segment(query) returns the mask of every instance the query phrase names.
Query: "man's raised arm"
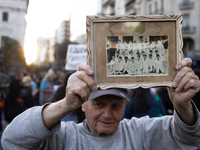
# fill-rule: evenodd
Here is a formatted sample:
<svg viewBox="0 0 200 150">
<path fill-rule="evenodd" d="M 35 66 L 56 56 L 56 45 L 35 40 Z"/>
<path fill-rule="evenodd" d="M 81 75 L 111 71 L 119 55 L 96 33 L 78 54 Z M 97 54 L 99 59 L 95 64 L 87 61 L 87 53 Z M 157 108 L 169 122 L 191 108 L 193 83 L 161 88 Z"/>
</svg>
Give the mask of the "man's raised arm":
<svg viewBox="0 0 200 150">
<path fill-rule="evenodd" d="M 90 90 L 95 91 L 98 89 L 97 88 L 94 81 L 92 77 L 93 77 L 94 72 L 92 68 L 89 66 L 85 64 L 80 64 L 79 67 L 78 71 L 71 75 L 68 81 L 68 83 L 66 89 L 66 97 L 63 99 L 59 101 L 46 106 L 43 110 L 42 115 L 43 120 L 44 124 L 48 129 L 58 122 L 60 120 L 65 116 L 69 114 L 81 106 L 84 102 L 84 101 L 88 100 L 89 94 L 90 96 Z"/>
<path fill-rule="evenodd" d="M 190 67 L 192 64 L 192 60 L 188 58 L 186 58 L 177 63 L 176 68 L 178 71 L 178 72 L 173 81 L 173 85 L 172 83 L 173 88 L 168 88 L 169 95 L 172 102 L 179 115 L 179 116 L 184 123 L 191 126 L 195 124 L 197 119 L 195 111 L 191 102 L 191 98 L 199 91 L 200 87 L 200 82 L 198 76 L 196 76 L 192 69 Z"/>
<path fill-rule="evenodd" d="M 94 72 L 92 68 L 85 64 L 79 65 L 79 70 L 75 73 L 71 75 L 68 81 L 68 84 L 66 88 L 66 97 L 60 101 L 42 106 L 37 106 L 29 109 L 24 112 L 15 118 L 6 128 L 3 133 L 1 141 L 2 145 L 4 149 L 21 150 L 34 149 L 32 148 L 41 149 L 49 149 L 49 146 L 53 146 L 57 145 L 56 148 L 61 149 L 62 145 L 62 142 L 56 134 L 61 128 L 58 122 L 65 116 L 72 112 L 78 108 L 86 101 L 90 94 L 90 90 L 95 91 L 98 89 L 97 88 L 94 81 L 92 77 L 93 77 Z M 47 147 L 43 148 L 45 145 L 44 139 L 46 141 L 49 136 L 51 141 L 49 142 Z M 60 133 L 61 138 L 64 133 Z"/>
</svg>

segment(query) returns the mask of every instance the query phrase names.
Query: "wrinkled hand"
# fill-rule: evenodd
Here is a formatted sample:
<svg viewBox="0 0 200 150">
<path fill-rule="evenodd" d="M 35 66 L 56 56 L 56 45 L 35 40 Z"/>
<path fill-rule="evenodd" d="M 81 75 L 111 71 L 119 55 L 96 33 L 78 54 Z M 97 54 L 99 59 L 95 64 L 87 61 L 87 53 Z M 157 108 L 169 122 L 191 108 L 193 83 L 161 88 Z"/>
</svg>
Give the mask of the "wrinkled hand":
<svg viewBox="0 0 200 150">
<path fill-rule="evenodd" d="M 86 101 L 87 101 L 90 94 L 90 90 L 95 91 L 97 90 L 97 87 L 93 79 L 94 72 L 92 68 L 89 66 L 85 64 L 80 64 L 78 68 L 78 71 L 73 74 L 69 77 L 68 83 L 66 89 L 66 104 L 69 109 L 73 111 L 78 108 Z"/>
<path fill-rule="evenodd" d="M 171 100 L 174 105 L 175 108 L 179 107 L 188 109 L 187 108 L 189 102 L 190 104 L 190 99 L 199 91 L 200 87 L 200 82 L 198 76 L 196 76 L 192 69 L 190 67 L 192 64 L 192 60 L 188 58 L 186 58 L 177 63 L 176 68 L 178 71 L 178 72 L 173 81 L 172 88 L 168 88 L 169 95 Z"/>
</svg>

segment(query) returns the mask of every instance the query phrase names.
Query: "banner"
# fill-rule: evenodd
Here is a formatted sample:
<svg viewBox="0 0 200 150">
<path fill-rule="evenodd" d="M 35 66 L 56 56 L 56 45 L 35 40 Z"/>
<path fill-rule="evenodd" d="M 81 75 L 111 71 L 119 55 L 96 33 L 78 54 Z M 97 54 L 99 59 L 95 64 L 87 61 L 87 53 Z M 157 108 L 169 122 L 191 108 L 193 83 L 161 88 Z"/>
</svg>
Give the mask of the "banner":
<svg viewBox="0 0 200 150">
<path fill-rule="evenodd" d="M 74 44 L 70 44 L 69 46 L 68 44 L 68 49 L 66 58 L 66 62 L 65 69 L 68 70 L 78 70 L 78 67 L 80 63 L 85 63 L 87 62 L 86 55 L 86 45 L 84 44 L 77 44 L 79 45 Z"/>
</svg>

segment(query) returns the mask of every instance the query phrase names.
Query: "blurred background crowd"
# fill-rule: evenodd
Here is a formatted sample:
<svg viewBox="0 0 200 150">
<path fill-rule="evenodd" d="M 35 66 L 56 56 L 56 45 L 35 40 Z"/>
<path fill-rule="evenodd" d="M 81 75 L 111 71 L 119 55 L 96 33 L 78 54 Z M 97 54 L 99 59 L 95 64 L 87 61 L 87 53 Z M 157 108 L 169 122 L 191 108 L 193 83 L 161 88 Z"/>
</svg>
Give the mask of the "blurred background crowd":
<svg viewBox="0 0 200 150">
<path fill-rule="evenodd" d="M 42 105 L 46 103 L 54 102 L 62 99 L 65 97 L 67 82 L 70 76 L 75 71 L 54 71 L 51 67 L 45 71 L 42 75 L 32 74 L 24 70 L 19 72 L 14 76 L 11 77 L 6 74 L 4 70 L 0 70 L 0 95 L 1 93 L 0 110 L 1 114 L 0 115 L 0 132 L 6 127 L 2 125 L 2 121 L 4 121 L 8 124 L 18 115 L 30 107 Z M 129 95 L 130 101 L 127 105 L 125 111 L 123 118 L 142 117 L 147 115 L 151 117 L 160 117 L 166 115 L 172 115 L 174 110 L 173 106 L 169 98 L 166 86 L 165 88 L 158 87 L 156 88 L 144 89 L 140 88 L 134 89 L 123 89 L 123 91 Z M 86 118 L 80 107 L 76 111 L 67 116 L 62 119 L 62 121 L 73 121 L 77 123 L 81 122 Z M 200 106 L 200 91 L 193 99 L 199 110 Z M 200 72 L 196 71 L 196 73 L 199 77 Z"/>
</svg>

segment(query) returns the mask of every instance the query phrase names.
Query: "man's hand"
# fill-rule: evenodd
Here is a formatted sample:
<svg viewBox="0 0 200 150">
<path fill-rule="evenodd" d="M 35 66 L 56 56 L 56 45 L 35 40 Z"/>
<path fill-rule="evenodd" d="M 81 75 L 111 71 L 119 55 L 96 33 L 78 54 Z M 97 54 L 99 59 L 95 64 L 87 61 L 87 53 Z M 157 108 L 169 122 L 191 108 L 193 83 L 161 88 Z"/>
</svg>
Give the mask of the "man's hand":
<svg viewBox="0 0 200 150">
<path fill-rule="evenodd" d="M 174 106 L 178 112 L 181 118 L 186 124 L 190 125 L 194 124 L 196 120 L 194 110 L 192 105 L 190 101 L 191 98 L 199 91 L 200 87 L 200 82 L 198 76 L 196 76 L 192 69 L 190 67 L 192 64 L 192 60 L 188 58 L 186 58 L 177 63 L 176 68 L 178 71 L 178 72 L 173 81 L 172 88 L 168 88 L 169 95 L 172 102 Z M 190 118 L 192 120 L 189 120 L 189 116 Z"/>
<path fill-rule="evenodd" d="M 72 74 L 68 80 L 68 83 L 66 89 L 66 97 L 59 101 L 46 106 L 47 107 L 44 107 L 42 114 L 43 121 L 45 126 L 49 129 L 65 116 L 69 114 L 81 106 L 84 102 L 84 101 L 88 100 L 89 94 L 90 96 L 90 91 L 96 91 L 97 89 L 97 87 L 93 79 L 94 72 L 92 68 L 89 66 L 85 64 L 80 64 L 78 70 L 76 73 Z"/>
<path fill-rule="evenodd" d="M 90 96 L 90 91 L 95 91 L 97 90 L 97 86 L 96 86 L 94 81 L 93 78 L 94 73 L 93 69 L 89 66 L 85 64 L 80 64 L 77 72 L 73 74 L 69 77 L 68 83 L 66 89 L 66 103 L 67 107 L 73 111 L 80 107 L 84 102 L 84 101 L 88 100 L 89 94 Z"/>
</svg>

